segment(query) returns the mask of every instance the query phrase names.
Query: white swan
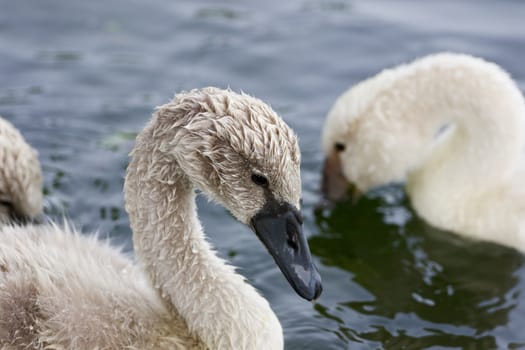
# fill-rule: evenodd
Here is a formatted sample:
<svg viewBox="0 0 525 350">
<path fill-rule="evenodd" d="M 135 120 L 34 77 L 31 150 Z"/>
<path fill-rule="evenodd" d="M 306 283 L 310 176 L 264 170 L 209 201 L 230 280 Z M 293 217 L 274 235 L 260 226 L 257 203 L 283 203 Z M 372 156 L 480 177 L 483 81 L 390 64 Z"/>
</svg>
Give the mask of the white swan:
<svg viewBox="0 0 525 350">
<path fill-rule="evenodd" d="M 434 226 L 479 239 L 495 242 L 525 251 L 525 182 L 524 159 L 525 129 L 525 106 L 523 97 L 514 81 L 497 65 L 478 58 L 460 54 L 442 53 L 422 58 L 409 64 L 386 70 L 358 84 L 338 98 L 327 117 L 323 133 L 323 146 L 326 157 L 323 189 L 327 197 L 334 199 L 345 193 L 347 180 L 362 191 L 387 183 L 406 180 L 407 192 L 417 213 Z"/>
<path fill-rule="evenodd" d="M 13 220 L 17 221 L 36 217 L 42 213 L 42 178 L 40 166 L 37 153 L 31 146 L 27 144 L 20 132 L 10 123 L 0 117 L 0 224 L 8 222 Z"/>
<path fill-rule="evenodd" d="M 299 208 L 301 189 L 299 164 L 300 156 L 296 136 L 271 108 L 256 98 L 213 88 L 207 88 L 178 95 L 173 101 L 159 108 L 149 123 L 137 138 L 125 182 L 126 208 L 130 216 L 137 266 L 115 249 L 96 240 L 57 226 L 4 227 L 0 232 L 0 348 L 8 349 L 205 349 L 283 349 L 283 336 L 279 321 L 264 298 L 214 252 L 205 238 L 196 214 L 194 186 L 228 208 L 236 218 L 253 228 L 296 291 L 306 299 L 316 299 L 321 292 L 320 277 L 312 263 L 306 239 L 302 232 Z"/>
</svg>

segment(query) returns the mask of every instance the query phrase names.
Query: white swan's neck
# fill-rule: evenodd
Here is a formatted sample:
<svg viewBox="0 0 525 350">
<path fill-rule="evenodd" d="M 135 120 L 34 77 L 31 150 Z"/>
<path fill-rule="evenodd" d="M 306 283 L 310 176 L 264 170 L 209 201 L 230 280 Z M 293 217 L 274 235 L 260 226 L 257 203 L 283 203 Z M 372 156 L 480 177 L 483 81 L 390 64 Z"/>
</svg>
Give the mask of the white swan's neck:
<svg viewBox="0 0 525 350">
<path fill-rule="evenodd" d="M 136 148 L 128 172 L 126 183 L 127 208 L 134 234 L 133 238 L 136 255 L 157 290 L 169 306 L 185 320 L 191 333 L 199 338 L 209 349 L 245 349 L 266 348 L 273 349 L 282 348 L 282 332 L 279 322 L 266 301 L 230 266 L 217 256 L 205 239 L 201 225 L 197 217 L 193 187 L 175 163 L 171 161 L 163 164 L 163 155 L 158 153 L 156 149 L 144 149 Z"/>
<path fill-rule="evenodd" d="M 495 65 L 479 60 L 468 60 L 462 64 L 457 62 L 453 65 L 426 65 L 423 60 L 413 73 L 396 83 L 396 87 L 411 96 L 397 100 L 407 117 L 415 119 L 410 124 L 414 127 L 423 123 L 431 133 L 436 133 L 439 127 L 448 123 L 453 129 L 432 145 L 426 159 L 408 175 L 407 189 L 416 208 L 428 220 L 443 228 L 468 233 L 478 232 L 479 238 L 494 240 L 494 232 L 488 227 L 476 227 L 475 219 L 481 225 L 491 226 L 488 219 L 495 200 L 500 200 L 505 183 L 509 182 L 521 160 L 525 138 L 525 106 L 521 93 L 509 76 Z M 495 229 L 503 227 L 501 222 L 493 222 Z M 428 71 L 418 75 L 418 69 Z M 442 212 L 447 207 L 447 213 Z"/>
</svg>

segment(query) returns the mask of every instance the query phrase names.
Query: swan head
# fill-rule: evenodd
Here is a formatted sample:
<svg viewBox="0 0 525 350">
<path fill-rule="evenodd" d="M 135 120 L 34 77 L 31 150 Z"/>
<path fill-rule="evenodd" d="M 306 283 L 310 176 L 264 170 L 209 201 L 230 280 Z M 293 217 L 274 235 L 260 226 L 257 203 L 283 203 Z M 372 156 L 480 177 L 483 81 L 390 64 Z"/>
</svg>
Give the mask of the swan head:
<svg viewBox="0 0 525 350">
<path fill-rule="evenodd" d="M 325 197 L 330 200 L 337 200 L 345 197 L 349 194 L 354 195 L 388 183 L 405 181 L 411 172 L 421 165 L 429 151 L 430 142 L 443 125 L 435 121 L 442 117 L 435 106 L 440 103 L 447 104 L 421 91 L 422 87 L 436 84 L 434 75 L 439 75 L 439 67 L 446 67 L 464 59 L 462 55 L 443 53 L 429 56 L 411 63 L 384 70 L 378 74 L 356 84 L 338 98 L 327 115 L 322 134 L 322 144 L 325 156 L 322 187 Z M 425 116 L 426 123 L 413 123 L 421 116 Z M 427 100 L 421 99 L 428 96 Z"/>
<path fill-rule="evenodd" d="M 237 219 L 250 227 L 266 247 L 289 282 L 298 294 L 308 300 L 316 299 L 321 293 L 321 279 L 312 259 L 303 229 L 300 208 L 301 195 L 300 154 L 296 135 L 270 107 L 261 101 L 245 94 L 214 88 L 204 88 L 177 95 L 173 101 L 159 108 L 153 121 L 150 134 L 159 141 L 158 149 L 166 161 L 174 163 L 187 182 L 227 208 Z M 168 166 L 158 172 L 170 171 Z M 169 179 L 171 175 L 166 173 L 165 179 Z"/>
<path fill-rule="evenodd" d="M 40 166 L 37 153 L 31 146 L 27 144 L 20 132 L 10 123 L 0 117 L 0 223 L 13 222 L 22 222 L 28 219 L 34 218 L 41 214 L 42 210 L 42 178 Z"/>
<path fill-rule="evenodd" d="M 401 180 L 405 174 L 403 155 L 401 150 L 394 149 L 399 143 L 394 142 L 391 125 L 386 125 L 387 121 L 385 111 L 381 109 L 383 96 L 381 92 L 384 88 L 375 78 L 363 81 L 347 91 L 338 98 L 326 117 L 322 137 L 322 143 L 325 159 L 323 171 L 322 190 L 327 200 L 339 200 L 348 196 L 357 197 L 360 193 L 389 182 Z M 388 82 L 390 75 L 384 72 L 379 82 Z M 399 159 L 395 162 L 396 153 Z"/>
</svg>

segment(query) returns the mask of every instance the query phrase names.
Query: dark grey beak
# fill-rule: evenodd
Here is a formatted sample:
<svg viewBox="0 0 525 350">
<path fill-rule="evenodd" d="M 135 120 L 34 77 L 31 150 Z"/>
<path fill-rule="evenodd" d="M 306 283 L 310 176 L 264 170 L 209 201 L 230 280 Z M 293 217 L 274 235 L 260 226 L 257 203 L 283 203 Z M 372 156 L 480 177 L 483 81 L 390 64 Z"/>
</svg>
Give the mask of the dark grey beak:
<svg viewBox="0 0 525 350">
<path fill-rule="evenodd" d="M 322 291 L 321 277 L 312 261 L 309 247 L 302 229 L 302 218 L 300 212 L 293 206 L 287 203 L 278 203 L 274 201 L 269 201 L 262 210 L 251 219 L 251 225 L 257 235 L 272 256 L 286 278 L 295 291 L 302 297 L 308 300 L 314 300 L 318 298 Z"/>
</svg>

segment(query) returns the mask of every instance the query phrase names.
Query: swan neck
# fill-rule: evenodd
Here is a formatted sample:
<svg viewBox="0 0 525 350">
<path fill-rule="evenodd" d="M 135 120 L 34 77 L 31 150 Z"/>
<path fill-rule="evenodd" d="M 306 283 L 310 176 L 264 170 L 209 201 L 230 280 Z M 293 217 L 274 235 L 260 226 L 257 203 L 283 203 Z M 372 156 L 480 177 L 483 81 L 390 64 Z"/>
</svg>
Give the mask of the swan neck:
<svg viewBox="0 0 525 350">
<path fill-rule="evenodd" d="M 403 111 L 415 118 L 426 118 L 427 135 L 432 140 L 427 157 L 414 173 L 420 173 L 433 177 L 449 177 L 448 184 L 453 185 L 456 181 L 461 187 L 468 183 L 477 187 L 483 184 L 505 180 L 513 173 L 522 155 L 525 138 L 525 105 L 520 91 L 507 74 L 494 65 L 485 62 L 478 67 L 472 67 L 473 63 L 469 65 L 434 67 L 422 67 L 429 71 L 424 74 L 414 73 L 399 83 L 402 89 L 413 95 L 406 99 L 416 107 Z M 451 127 L 442 137 L 435 137 L 439 129 L 447 124 Z M 403 89 L 403 84 L 411 84 L 410 88 Z M 422 124 L 415 120 L 413 125 Z M 424 168 L 432 169 L 431 173 Z"/>
<path fill-rule="evenodd" d="M 525 106 L 522 94 L 509 76 L 495 65 L 470 61 L 470 65 L 430 68 L 430 74 L 415 74 L 402 83 L 412 85 L 412 92 L 417 91 L 412 101 L 416 100 L 413 118 L 429 118 L 434 126 L 451 125 L 441 137 L 433 137 L 426 159 L 408 175 L 407 190 L 418 213 L 438 227 L 468 234 L 494 241 L 501 239 L 496 236 L 501 228 L 500 220 L 494 218 L 494 212 L 502 214 L 505 210 L 495 210 L 493 203 L 500 203 L 506 187 L 514 177 L 523 159 L 525 136 Z M 516 218 L 509 214 L 505 224 L 514 227 L 511 231 L 516 231 Z"/>
<path fill-rule="evenodd" d="M 275 315 L 271 310 L 267 302 L 228 265 L 216 255 L 205 238 L 197 213 L 193 186 L 175 160 L 161 151 L 161 148 L 140 141 L 154 136 L 154 132 L 148 134 L 146 130 L 132 153 L 133 158 L 129 166 L 125 184 L 126 204 L 133 233 L 133 240 L 136 256 L 160 296 L 172 311 L 180 315 L 185 321 L 191 334 L 199 338 L 209 349 L 226 348 L 250 348 L 260 340 L 277 339 L 276 343 L 282 342 L 282 331 Z M 265 334 L 269 328 L 268 323 L 277 335 Z"/>
</svg>

